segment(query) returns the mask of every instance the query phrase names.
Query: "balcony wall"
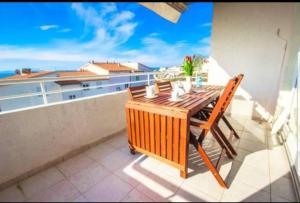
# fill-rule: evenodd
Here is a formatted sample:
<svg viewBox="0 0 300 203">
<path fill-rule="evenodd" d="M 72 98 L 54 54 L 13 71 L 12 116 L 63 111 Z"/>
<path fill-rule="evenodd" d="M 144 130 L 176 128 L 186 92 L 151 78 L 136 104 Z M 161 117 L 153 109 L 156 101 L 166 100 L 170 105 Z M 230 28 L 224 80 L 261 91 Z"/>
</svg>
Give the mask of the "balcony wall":
<svg viewBox="0 0 300 203">
<path fill-rule="evenodd" d="M 64 156 L 69 155 L 83 148 L 104 138 L 121 131 L 126 128 L 126 123 L 124 106 L 128 98 L 126 90 L 121 92 L 114 93 L 71 101 L 67 101 L 60 104 L 57 104 L 9 113 L 1 114 L 0 119 L 1 138 L 0 145 L 0 163 L 2 163 L 0 169 L 0 185 L 4 186 L 24 177 L 54 162 L 60 161 Z"/>
<path fill-rule="evenodd" d="M 289 66 L 288 57 L 295 54 L 295 48 L 291 49 L 297 41 L 293 39 L 293 32 L 297 35 L 295 27 L 299 24 L 299 14 L 300 4 L 296 3 L 234 3 L 230 4 L 222 3 L 214 3 L 214 9 L 211 46 L 212 50 L 211 56 L 215 61 L 214 67 L 210 69 L 209 76 L 209 80 L 213 83 L 221 83 L 225 84 L 228 79 L 239 73 L 244 73 L 245 77 L 241 83 L 241 88 L 237 93 L 238 95 L 233 102 L 229 110 L 234 114 L 240 114 L 252 117 L 261 117 L 265 119 L 269 119 L 274 115 L 276 107 L 280 84 L 283 74 L 287 70 L 292 70 Z"/>
</svg>

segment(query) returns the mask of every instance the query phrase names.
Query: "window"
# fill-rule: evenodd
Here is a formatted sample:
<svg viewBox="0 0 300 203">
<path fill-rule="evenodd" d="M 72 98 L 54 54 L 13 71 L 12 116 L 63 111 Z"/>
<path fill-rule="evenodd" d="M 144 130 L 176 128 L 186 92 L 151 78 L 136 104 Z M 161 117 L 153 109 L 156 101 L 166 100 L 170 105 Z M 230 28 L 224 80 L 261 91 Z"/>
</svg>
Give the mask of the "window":
<svg viewBox="0 0 300 203">
<path fill-rule="evenodd" d="M 89 83 L 83 83 L 82 86 L 84 89 L 82 90 L 89 90 Z"/>
<path fill-rule="evenodd" d="M 69 95 L 69 99 L 71 100 L 76 98 L 76 95 Z"/>
<path fill-rule="evenodd" d="M 136 81 L 139 81 L 140 80 L 140 76 L 136 76 Z"/>
<path fill-rule="evenodd" d="M 125 84 L 125 89 L 127 89 L 129 85 L 127 84 Z"/>
<path fill-rule="evenodd" d="M 0 113 L 2 110 L 0 105 L 0 107 Z"/>
<path fill-rule="evenodd" d="M 121 89 L 122 88 L 118 87 L 117 86 L 116 91 L 120 91 Z"/>
</svg>

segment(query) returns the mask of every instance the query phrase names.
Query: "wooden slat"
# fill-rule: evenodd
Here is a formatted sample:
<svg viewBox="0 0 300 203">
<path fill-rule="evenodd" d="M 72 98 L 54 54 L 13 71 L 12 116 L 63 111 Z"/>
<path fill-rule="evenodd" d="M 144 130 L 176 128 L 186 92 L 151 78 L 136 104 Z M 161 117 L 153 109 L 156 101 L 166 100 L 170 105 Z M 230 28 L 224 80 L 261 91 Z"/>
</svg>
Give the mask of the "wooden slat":
<svg viewBox="0 0 300 203">
<path fill-rule="evenodd" d="M 179 139 L 180 124 L 180 120 L 178 118 L 174 118 L 173 127 L 173 136 L 174 134 L 173 139 L 173 160 L 174 162 L 179 163 L 179 141 L 180 137 Z"/>
<path fill-rule="evenodd" d="M 180 132 L 180 145 L 179 152 L 180 156 L 179 157 L 179 161 L 180 165 L 185 166 L 187 166 L 187 162 L 188 156 L 187 157 L 188 149 L 188 140 L 189 135 L 188 126 L 189 124 L 187 119 L 181 119 L 180 122 L 180 127 L 181 125 Z"/>
<path fill-rule="evenodd" d="M 149 114 L 148 112 L 144 112 L 144 116 L 145 120 L 144 118 L 145 126 L 145 146 L 147 151 L 150 151 L 150 137 L 149 122 Z"/>
<path fill-rule="evenodd" d="M 167 138 L 166 140 L 167 136 L 167 132 L 166 125 L 167 127 L 166 123 L 167 124 L 166 120 L 166 116 L 161 116 L 161 156 L 164 158 L 168 157 L 166 156 L 167 152 Z"/>
<path fill-rule="evenodd" d="M 136 138 L 136 146 L 140 147 L 140 127 L 139 122 L 140 124 L 139 117 L 139 111 L 137 110 L 135 110 L 134 114 L 135 112 L 134 118 L 135 116 L 135 126 L 136 132 L 135 130 Z"/>
<path fill-rule="evenodd" d="M 140 123 L 140 133 L 141 141 L 140 139 L 141 143 L 141 148 L 145 149 L 145 137 L 144 133 L 145 129 L 144 124 L 144 113 L 143 111 L 139 111 L 139 115 L 140 121 L 139 119 Z"/>
<path fill-rule="evenodd" d="M 157 113 L 161 115 L 171 116 L 174 117 L 181 118 L 185 118 L 188 110 L 180 108 L 176 108 L 164 106 L 152 104 L 148 104 L 140 102 L 133 101 L 129 101 L 126 103 L 126 107 L 129 108 L 133 108 L 139 110 L 146 111 L 150 113 Z"/>
<path fill-rule="evenodd" d="M 135 126 L 134 111 L 134 109 L 130 109 L 130 115 L 131 129 L 132 143 L 132 144 L 136 146 L 136 141 Z"/>
<path fill-rule="evenodd" d="M 160 116 L 159 114 L 155 114 L 155 149 L 156 147 L 155 153 L 158 155 L 162 154 L 161 153 L 161 137 L 160 122 Z"/>
<path fill-rule="evenodd" d="M 172 153 L 173 149 L 173 128 L 172 117 L 167 117 L 167 158 L 168 160 L 172 160 L 173 152 Z"/>
<path fill-rule="evenodd" d="M 128 141 L 130 145 L 132 145 L 131 130 L 130 114 L 130 111 L 127 107 L 126 109 L 125 112 L 126 110 L 126 115 L 127 127 Z"/>
<path fill-rule="evenodd" d="M 155 126 L 154 115 L 153 113 L 149 113 L 150 127 L 149 125 L 150 129 L 150 151 L 153 153 L 155 153 Z"/>
</svg>

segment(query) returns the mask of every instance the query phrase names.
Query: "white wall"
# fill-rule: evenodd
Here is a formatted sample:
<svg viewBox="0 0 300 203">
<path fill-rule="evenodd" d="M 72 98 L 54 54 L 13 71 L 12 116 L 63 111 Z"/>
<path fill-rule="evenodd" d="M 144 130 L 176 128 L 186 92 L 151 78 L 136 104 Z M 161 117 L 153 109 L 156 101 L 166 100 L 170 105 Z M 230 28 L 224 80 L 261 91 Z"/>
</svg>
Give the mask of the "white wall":
<svg viewBox="0 0 300 203">
<path fill-rule="evenodd" d="M 121 63 L 122 65 L 132 68 L 136 70 L 138 70 L 146 72 L 152 71 L 150 68 L 140 63 L 134 62 L 128 62 L 126 63 Z"/>
<path fill-rule="evenodd" d="M 290 39 L 293 29 L 293 20 L 299 6 L 297 3 L 238 3 L 215 3 L 214 8 L 211 46 L 212 46 L 212 66 L 209 70 L 209 82 L 214 83 L 225 84 L 229 78 L 240 73 L 244 73 L 245 77 L 241 84 L 241 88 L 239 89 L 236 97 L 229 110 L 232 113 L 268 119 L 274 114 L 279 90 L 279 83 L 281 79 L 282 65 L 285 52 L 285 41 L 279 37 Z M 280 28 L 280 37 L 276 34 Z"/>
<path fill-rule="evenodd" d="M 109 73 L 110 72 L 104 69 L 98 67 L 100 66 L 98 66 L 94 64 L 88 63 L 90 64 L 88 64 L 83 67 L 82 66 L 82 70 L 89 71 L 94 73 L 98 75 L 108 75 Z"/>
<path fill-rule="evenodd" d="M 125 129 L 126 125 L 125 112 L 125 104 L 127 100 L 127 91 L 78 100 L 37 108 L 12 113 L 0 114 L 0 135 L 1 139 L 0 146 L 0 184 L 17 177 L 32 170 L 40 167 L 70 152 L 88 144 L 90 144 L 110 135 Z"/>
</svg>

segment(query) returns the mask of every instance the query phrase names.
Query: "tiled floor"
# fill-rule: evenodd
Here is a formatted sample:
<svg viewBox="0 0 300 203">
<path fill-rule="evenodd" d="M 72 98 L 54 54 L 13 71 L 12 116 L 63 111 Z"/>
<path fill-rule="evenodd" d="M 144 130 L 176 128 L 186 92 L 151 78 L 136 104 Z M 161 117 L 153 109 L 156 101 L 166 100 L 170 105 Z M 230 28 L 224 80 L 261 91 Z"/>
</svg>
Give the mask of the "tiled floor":
<svg viewBox="0 0 300 203">
<path fill-rule="evenodd" d="M 281 201 L 296 201 L 287 161 L 282 146 L 271 148 L 270 144 L 269 131 L 265 124 L 260 124 L 254 121 L 239 117 L 229 119 L 241 137 L 240 141 L 233 138 L 232 142 L 239 154 L 234 161 L 225 159 L 220 171 L 222 176 L 230 186 L 227 190 L 220 187 L 191 145 L 190 146 L 189 169 L 189 178 L 184 180 L 179 175 L 179 171 L 159 161 L 140 154 L 132 155 L 128 152 L 126 132 L 116 136 L 109 140 L 89 150 L 54 167 L 42 172 L 23 181 L 18 184 L 0 192 L 0 201 L 72 201 L 76 202 L 95 201 L 141 201 L 145 202 L 156 201 Z M 220 150 L 212 139 L 205 139 L 205 145 L 211 158 L 217 160 L 216 155 Z M 225 126 L 221 124 L 223 131 L 229 133 Z"/>
</svg>

